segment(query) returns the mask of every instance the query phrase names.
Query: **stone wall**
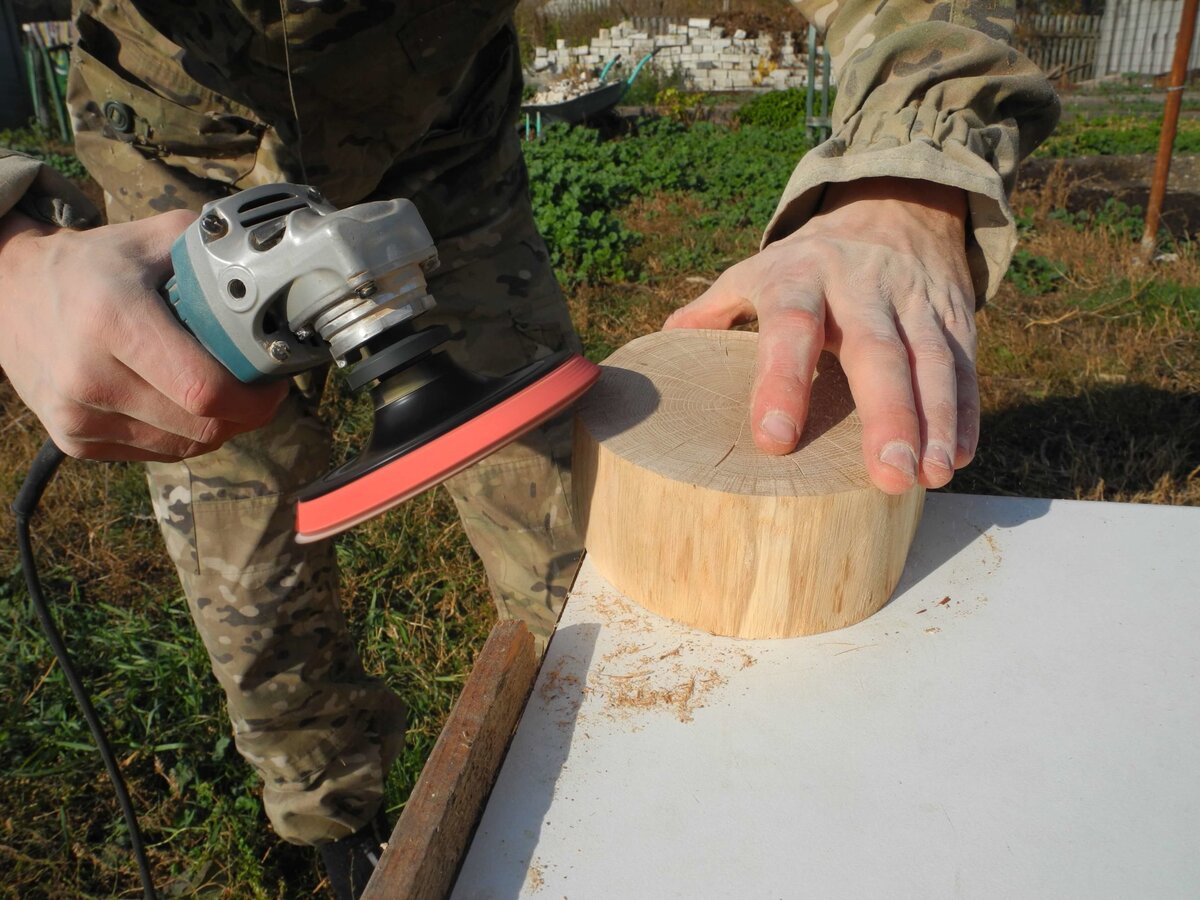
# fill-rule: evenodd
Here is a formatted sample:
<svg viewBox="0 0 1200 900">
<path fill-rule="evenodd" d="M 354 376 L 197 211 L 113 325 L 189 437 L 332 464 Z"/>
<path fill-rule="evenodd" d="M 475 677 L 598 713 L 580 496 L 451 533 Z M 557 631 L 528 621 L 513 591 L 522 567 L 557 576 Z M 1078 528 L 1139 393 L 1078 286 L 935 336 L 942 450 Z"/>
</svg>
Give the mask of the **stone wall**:
<svg viewBox="0 0 1200 900">
<path fill-rule="evenodd" d="M 536 76 L 550 77 L 572 71 L 597 69 L 618 54 L 627 72 L 647 53 L 656 53 L 649 65 L 664 74 L 681 73 L 688 87 L 705 91 L 761 90 L 804 86 L 807 82 L 807 55 L 799 50 L 799 41 L 789 34 L 777 35 L 762 34 L 752 37 L 740 30 L 727 34 L 724 28 L 712 25 L 710 19 L 692 18 L 686 24 L 668 24 L 664 33 L 653 35 L 629 22 L 623 22 L 611 29 L 604 29 L 586 45 L 570 48 L 560 39 L 555 48 L 536 48 L 533 69 Z"/>
</svg>

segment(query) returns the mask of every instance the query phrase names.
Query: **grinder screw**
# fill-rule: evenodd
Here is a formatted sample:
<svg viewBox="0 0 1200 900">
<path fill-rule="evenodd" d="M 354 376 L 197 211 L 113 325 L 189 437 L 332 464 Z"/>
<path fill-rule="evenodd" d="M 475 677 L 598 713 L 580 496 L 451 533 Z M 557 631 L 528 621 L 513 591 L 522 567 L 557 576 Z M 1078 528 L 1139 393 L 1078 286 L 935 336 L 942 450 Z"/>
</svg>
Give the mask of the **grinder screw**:
<svg viewBox="0 0 1200 900">
<path fill-rule="evenodd" d="M 372 281 L 368 281 L 356 288 L 355 291 L 356 295 L 361 298 L 367 298 L 373 295 L 377 290 L 376 284 Z"/>
<path fill-rule="evenodd" d="M 200 221 L 200 229 L 210 238 L 217 238 L 223 236 L 227 231 L 228 226 L 225 220 L 221 216 L 214 212 L 210 212 L 202 217 Z"/>
<path fill-rule="evenodd" d="M 280 340 L 276 340 L 270 344 L 268 349 L 270 354 L 276 361 L 283 362 L 287 360 L 290 356 L 291 350 L 287 342 Z"/>
</svg>

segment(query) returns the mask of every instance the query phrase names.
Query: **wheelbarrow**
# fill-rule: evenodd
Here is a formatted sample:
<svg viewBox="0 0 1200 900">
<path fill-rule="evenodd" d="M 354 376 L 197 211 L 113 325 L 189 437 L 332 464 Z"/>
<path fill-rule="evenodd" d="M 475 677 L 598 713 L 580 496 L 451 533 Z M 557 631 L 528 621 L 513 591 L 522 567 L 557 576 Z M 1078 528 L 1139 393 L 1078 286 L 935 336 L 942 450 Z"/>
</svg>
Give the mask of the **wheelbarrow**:
<svg viewBox="0 0 1200 900">
<path fill-rule="evenodd" d="M 627 78 L 609 83 L 603 83 L 610 70 L 619 59 L 619 55 L 609 60 L 599 74 L 601 86 L 589 92 L 562 102 L 542 105 L 526 104 L 521 107 L 524 117 L 525 134 L 527 139 L 533 134 L 540 136 L 544 124 L 555 122 L 578 124 L 606 113 L 615 108 L 629 90 L 642 69 L 654 57 L 654 50 L 641 59 Z"/>
</svg>

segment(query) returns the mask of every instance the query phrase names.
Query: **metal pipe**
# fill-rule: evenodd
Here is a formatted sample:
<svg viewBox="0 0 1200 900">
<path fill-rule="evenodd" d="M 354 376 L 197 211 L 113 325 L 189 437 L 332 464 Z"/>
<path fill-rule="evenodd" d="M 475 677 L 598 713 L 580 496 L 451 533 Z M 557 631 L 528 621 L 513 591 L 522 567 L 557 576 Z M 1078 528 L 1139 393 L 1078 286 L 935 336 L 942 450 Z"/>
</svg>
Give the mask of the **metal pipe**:
<svg viewBox="0 0 1200 900">
<path fill-rule="evenodd" d="M 1184 87 L 1187 77 L 1189 59 L 1200 0 L 1185 0 L 1177 38 L 1165 105 L 1161 132 L 1155 167 L 1146 213 L 1144 230 L 1141 243 L 1142 258 L 1148 262 L 1153 255 L 1157 245 L 1157 234 L 1167 183 Z"/>
<path fill-rule="evenodd" d="M 807 34 L 807 56 L 806 107 L 806 132 L 811 141 L 813 135 L 814 121 L 814 100 L 816 69 L 817 37 L 817 28 L 810 23 Z"/>
</svg>

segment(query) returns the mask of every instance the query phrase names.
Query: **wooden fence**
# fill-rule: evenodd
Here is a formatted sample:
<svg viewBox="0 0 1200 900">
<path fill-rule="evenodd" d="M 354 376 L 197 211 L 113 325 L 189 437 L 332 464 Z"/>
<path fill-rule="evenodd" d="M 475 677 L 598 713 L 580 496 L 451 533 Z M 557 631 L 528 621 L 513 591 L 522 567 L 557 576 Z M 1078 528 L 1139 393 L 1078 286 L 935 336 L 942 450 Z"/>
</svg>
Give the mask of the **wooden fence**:
<svg viewBox="0 0 1200 900">
<path fill-rule="evenodd" d="M 1158 75 L 1170 71 L 1176 37 L 1182 14 L 1183 0 L 1108 0 L 1104 15 L 1094 77 L 1118 74 Z M 1200 29 L 1193 44 L 1189 64 L 1190 69 L 1200 68 Z"/>
<path fill-rule="evenodd" d="M 1014 44 L 1050 76 L 1070 80 L 1082 80 L 1092 77 L 1101 33 L 1101 15 L 1062 14 L 1058 15 L 1029 15 L 1018 20 L 1014 35 Z"/>
<path fill-rule="evenodd" d="M 607 11 L 613 4 L 613 0 L 550 0 L 540 9 L 544 14 L 551 17 L 563 17 L 582 13 Z"/>
</svg>

